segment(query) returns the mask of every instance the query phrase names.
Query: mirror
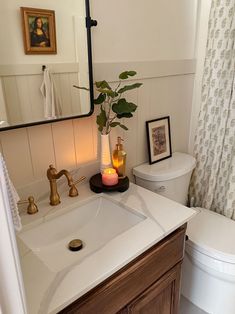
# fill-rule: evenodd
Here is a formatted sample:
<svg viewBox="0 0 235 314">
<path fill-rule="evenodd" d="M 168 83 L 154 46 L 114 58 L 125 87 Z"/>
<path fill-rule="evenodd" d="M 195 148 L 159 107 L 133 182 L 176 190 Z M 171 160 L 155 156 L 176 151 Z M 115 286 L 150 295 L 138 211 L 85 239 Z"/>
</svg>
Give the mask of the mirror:
<svg viewBox="0 0 235 314">
<path fill-rule="evenodd" d="M 91 26 L 96 26 L 96 22 L 90 19 L 89 0 L 46 0 L 42 1 L 34 0 L 1 0 L 0 5 L 1 10 L 0 29 L 1 46 L 0 53 L 0 130 L 5 130 L 78 117 L 91 115 L 93 111 L 93 87 L 91 41 Z"/>
</svg>

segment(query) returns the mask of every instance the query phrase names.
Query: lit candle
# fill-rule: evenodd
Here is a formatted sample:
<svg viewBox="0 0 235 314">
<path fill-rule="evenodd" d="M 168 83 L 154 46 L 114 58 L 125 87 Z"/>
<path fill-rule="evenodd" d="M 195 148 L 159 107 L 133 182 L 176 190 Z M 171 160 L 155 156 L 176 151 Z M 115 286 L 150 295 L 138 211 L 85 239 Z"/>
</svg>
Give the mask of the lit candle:
<svg viewBox="0 0 235 314">
<path fill-rule="evenodd" d="M 112 186 L 118 184 L 118 174 L 117 174 L 115 169 L 111 168 L 106 168 L 108 169 L 104 169 L 102 173 L 102 183 L 107 186 Z"/>
</svg>

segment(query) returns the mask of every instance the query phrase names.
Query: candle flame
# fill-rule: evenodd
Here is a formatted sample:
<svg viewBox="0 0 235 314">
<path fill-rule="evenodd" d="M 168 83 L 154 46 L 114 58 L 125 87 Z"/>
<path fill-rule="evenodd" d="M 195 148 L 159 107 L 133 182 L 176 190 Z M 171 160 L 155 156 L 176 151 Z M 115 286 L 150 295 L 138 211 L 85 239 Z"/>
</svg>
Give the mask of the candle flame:
<svg viewBox="0 0 235 314">
<path fill-rule="evenodd" d="M 103 173 L 106 174 L 115 174 L 116 172 L 117 171 L 113 168 L 107 168 L 103 170 Z"/>
</svg>

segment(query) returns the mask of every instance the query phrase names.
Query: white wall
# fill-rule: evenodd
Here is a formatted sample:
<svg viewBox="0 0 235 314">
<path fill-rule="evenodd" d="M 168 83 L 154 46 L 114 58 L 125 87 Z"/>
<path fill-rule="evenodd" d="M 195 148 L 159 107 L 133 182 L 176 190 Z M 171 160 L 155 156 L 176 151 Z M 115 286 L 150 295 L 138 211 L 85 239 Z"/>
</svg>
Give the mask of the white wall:
<svg viewBox="0 0 235 314">
<path fill-rule="evenodd" d="M 119 0 L 118 2 L 114 0 L 91 0 L 92 13 L 94 18 L 98 20 L 98 27 L 94 31 L 94 62 L 101 62 L 136 61 L 159 60 L 186 59 L 194 58 L 194 46 L 195 42 L 194 37 L 196 32 L 197 0 L 149 0 L 145 1 L 141 0 Z"/>
<path fill-rule="evenodd" d="M 91 5 L 93 17 L 98 20 L 98 27 L 93 30 L 94 65 L 95 79 L 108 78 L 109 81 L 115 81 L 118 72 L 127 69 L 137 69 L 139 75 L 137 79 L 145 84 L 141 89 L 128 93 L 129 100 L 136 102 L 139 106 L 135 118 L 128 121 L 129 131 L 125 133 L 117 129 L 112 133 L 112 143 L 118 133 L 125 138 L 124 145 L 128 155 L 128 169 L 147 160 L 147 152 L 145 128 L 145 121 L 167 115 L 171 115 L 173 150 L 188 151 L 188 139 L 195 66 L 194 57 L 197 7 L 197 0 L 181 0 L 175 1 L 157 0 L 142 1 L 138 0 L 122 0 L 118 1 L 110 0 L 92 0 Z M 97 156 L 97 129 L 95 123 L 95 115 L 89 118 L 74 120 L 47 125 L 9 131 L 0 133 L 1 148 L 14 183 L 18 187 L 45 177 L 47 167 L 50 163 L 54 163 L 58 169 L 76 167 L 87 161 L 96 160 Z"/>
</svg>

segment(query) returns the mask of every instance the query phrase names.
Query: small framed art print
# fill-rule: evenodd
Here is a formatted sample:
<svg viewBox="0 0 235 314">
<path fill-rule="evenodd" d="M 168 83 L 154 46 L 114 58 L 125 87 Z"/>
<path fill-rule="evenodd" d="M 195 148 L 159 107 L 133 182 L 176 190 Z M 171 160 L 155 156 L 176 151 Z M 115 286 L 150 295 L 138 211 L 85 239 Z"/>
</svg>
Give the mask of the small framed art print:
<svg viewBox="0 0 235 314">
<path fill-rule="evenodd" d="M 33 8 L 21 7 L 22 23 L 24 43 L 25 54 L 56 54 L 57 51 L 56 46 L 56 36 L 55 17 L 55 13 L 53 10 L 49 10 Z"/>
<path fill-rule="evenodd" d="M 146 121 L 147 135 L 148 146 L 149 158 L 149 163 L 151 164 L 155 163 L 172 156 L 171 140 L 170 127 L 170 118 L 171 117 L 167 116 L 165 117 L 149 121 Z"/>
</svg>

